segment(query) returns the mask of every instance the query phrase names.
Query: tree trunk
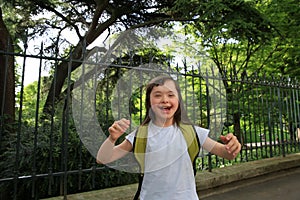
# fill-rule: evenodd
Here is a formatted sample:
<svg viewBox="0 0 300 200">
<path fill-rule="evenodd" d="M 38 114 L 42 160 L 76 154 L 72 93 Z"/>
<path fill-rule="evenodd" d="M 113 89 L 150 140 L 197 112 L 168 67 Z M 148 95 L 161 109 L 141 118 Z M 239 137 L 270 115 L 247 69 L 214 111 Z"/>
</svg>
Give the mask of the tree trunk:
<svg viewBox="0 0 300 200">
<path fill-rule="evenodd" d="M 244 144 L 243 136 L 242 134 L 240 122 L 240 114 L 241 113 L 237 112 L 233 114 L 234 130 L 234 134 L 235 134 L 242 145 Z"/>
<path fill-rule="evenodd" d="M 5 117 L 4 124 L 10 123 L 14 121 L 15 117 L 15 85 L 14 62 L 14 57 L 10 55 L 6 54 L 6 52 L 9 53 L 13 53 L 14 51 L 12 40 L 12 39 L 4 23 L 2 16 L 2 11 L 0 7 L 0 51 L 5 53 L 0 53 L 0 111 L 1 117 Z"/>
<path fill-rule="evenodd" d="M 68 76 L 68 68 L 71 64 L 71 68 L 70 70 L 71 72 L 76 69 L 81 65 L 82 61 L 82 54 L 83 50 L 82 47 L 81 42 L 79 42 L 75 49 L 72 52 L 72 58 L 70 55 L 69 60 L 70 61 L 64 61 L 60 63 L 61 64 L 57 66 L 55 77 L 52 81 L 49 92 L 48 93 L 45 104 L 44 103 L 43 114 L 45 118 L 46 118 L 52 115 L 55 110 L 55 106 L 60 97 L 63 86 Z"/>
<path fill-rule="evenodd" d="M 14 57 L 7 54 L 7 52 L 12 53 L 14 52 L 12 40 L 7 28 L 6 27 L 3 20 L 1 6 L 0 9 L 0 123 L 0 155 L 2 159 L 3 153 L 7 151 L 8 146 L 7 139 L 10 134 L 15 132 L 12 126 L 9 126 L 15 121 L 15 86 L 14 63 Z M 3 191 L 0 195 L 0 199 L 9 199 L 9 191 Z M 0 170 L 3 171 L 3 166 L 0 166 Z"/>
</svg>

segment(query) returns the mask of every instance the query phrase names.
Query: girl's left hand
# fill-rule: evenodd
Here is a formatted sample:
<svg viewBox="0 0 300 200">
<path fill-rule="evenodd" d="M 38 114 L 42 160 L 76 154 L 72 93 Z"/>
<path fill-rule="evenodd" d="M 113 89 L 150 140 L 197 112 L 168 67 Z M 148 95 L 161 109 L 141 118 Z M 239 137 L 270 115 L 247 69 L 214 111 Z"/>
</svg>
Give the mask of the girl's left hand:
<svg viewBox="0 0 300 200">
<path fill-rule="evenodd" d="M 228 153 L 234 156 L 235 157 L 237 156 L 241 149 L 241 145 L 236 136 L 231 133 L 230 133 L 225 136 L 222 136 L 221 134 L 220 138 L 225 145 L 225 147 Z"/>
</svg>

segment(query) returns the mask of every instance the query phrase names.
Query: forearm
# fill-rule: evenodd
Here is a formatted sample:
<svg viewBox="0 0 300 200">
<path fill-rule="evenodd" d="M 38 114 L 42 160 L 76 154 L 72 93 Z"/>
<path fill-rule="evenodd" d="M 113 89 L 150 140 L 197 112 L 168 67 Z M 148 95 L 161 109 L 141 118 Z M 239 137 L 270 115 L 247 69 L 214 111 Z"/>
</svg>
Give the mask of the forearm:
<svg viewBox="0 0 300 200">
<path fill-rule="evenodd" d="M 98 151 L 96 161 L 97 159 L 97 163 L 101 164 L 105 164 L 111 162 L 112 160 L 113 152 L 115 145 L 115 141 L 112 140 L 110 136 L 103 142 L 103 143 L 99 149 Z"/>
<path fill-rule="evenodd" d="M 213 154 L 229 160 L 231 160 L 235 158 L 237 154 L 236 151 L 236 150 L 231 151 L 231 149 L 225 144 L 220 143 L 213 140 L 209 138 L 207 138 L 207 139 L 203 146 L 205 149 Z"/>
<path fill-rule="evenodd" d="M 96 159 L 98 164 L 104 164 L 112 162 L 124 156 L 129 152 L 132 150 L 132 146 L 130 142 L 126 140 L 124 140 L 121 144 L 117 145 L 115 145 L 116 140 L 127 130 L 130 124 L 130 121 L 125 119 L 120 119 L 122 120 L 116 121 L 114 122 L 112 126 L 110 126 L 108 130 L 110 134 L 109 136 L 103 143 L 99 149 L 97 154 L 97 158 Z"/>
</svg>

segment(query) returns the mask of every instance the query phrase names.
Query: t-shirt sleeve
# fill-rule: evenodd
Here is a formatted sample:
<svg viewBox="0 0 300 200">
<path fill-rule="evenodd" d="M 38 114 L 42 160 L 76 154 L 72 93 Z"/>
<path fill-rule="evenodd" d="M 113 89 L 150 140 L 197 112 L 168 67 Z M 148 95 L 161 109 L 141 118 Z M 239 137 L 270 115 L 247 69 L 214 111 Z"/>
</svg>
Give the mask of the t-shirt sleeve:
<svg viewBox="0 0 300 200">
<path fill-rule="evenodd" d="M 207 129 L 197 126 L 195 126 L 195 129 L 197 133 L 197 134 L 201 145 L 202 147 L 205 142 L 209 134 L 209 129 Z"/>
<path fill-rule="evenodd" d="M 136 130 L 134 131 L 133 131 L 127 135 L 125 136 L 125 140 L 126 139 L 133 145 L 134 140 L 135 136 L 135 134 Z"/>
</svg>

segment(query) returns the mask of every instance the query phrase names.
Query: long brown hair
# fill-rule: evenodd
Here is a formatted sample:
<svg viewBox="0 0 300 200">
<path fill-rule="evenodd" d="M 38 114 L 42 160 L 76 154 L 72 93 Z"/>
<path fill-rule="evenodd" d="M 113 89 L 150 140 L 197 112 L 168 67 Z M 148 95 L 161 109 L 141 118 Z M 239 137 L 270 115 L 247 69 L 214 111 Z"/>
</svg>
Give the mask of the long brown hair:
<svg viewBox="0 0 300 200">
<path fill-rule="evenodd" d="M 161 86 L 168 80 L 172 81 L 175 85 L 178 95 L 178 103 L 179 105 L 174 115 L 173 122 L 174 124 L 175 122 L 178 126 L 180 122 L 190 124 L 190 120 L 188 118 L 184 105 L 180 89 L 178 82 L 173 79 L 172 77 L 166 75 L 162 75 L 157 77 L 156 77 L 149 82 L 146 87 L 146 96 L 145 103 L 146 111 L 146 115 L 142 123 L 142 125 L 145 125 L 149 123 L 151 119 L 151 117 L 154 117 L 153 111 L 151 110 L 150 95 L 154 87 Z"/>
</svg>

